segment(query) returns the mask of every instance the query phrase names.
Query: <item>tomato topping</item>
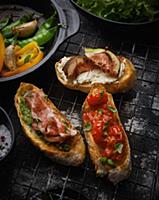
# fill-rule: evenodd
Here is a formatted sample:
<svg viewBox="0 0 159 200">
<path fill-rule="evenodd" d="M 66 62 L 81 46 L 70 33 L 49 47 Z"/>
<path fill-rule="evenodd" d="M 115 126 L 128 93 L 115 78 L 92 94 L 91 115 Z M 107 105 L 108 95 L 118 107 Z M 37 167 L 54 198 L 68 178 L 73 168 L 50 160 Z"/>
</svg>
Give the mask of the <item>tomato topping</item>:
<svg viewBox="0 0 159 200">
<path fill-rule="evenodd" d="M 123 133 L 122 135 L 123 130 L 121 126 L 116 124 L 114 125 L 109 127 L 108 130 L 109 134 L 113 136 L 115 136 L 116 140 L 117 142 L 118 140 L 118 142 L 123 140 Z"/>
<path fill-rule="evenodd" d="M 110 158 L 111 157 L 113 153 L 113 149 L 108 147 L 106 148 L 105 149 L 102 153 L 102 156 L 104 156 L 108 158 Z"/>
<path fill-rule="evenodd" d="M 119 161 L 122 159 L 122 155 L 124 147 L 123 127 L 121 126 L 116 114 L 117 110 L 113 103 L 109 101 L 108 96 L 106 92 L 102 91 L 95 90 L 93 94 L 88 96 L 87 101 L 89 105 L 92 109 L 85 113 L 83 115 L 84 124 L 86 124 L 90 123 L 91 125 L 91 132 L 95 142 L 98 145 L 102 155 L 108 165 L 110 160 L 113 164 L 114 161 Z"/>
<path fill-rule="evenodd" d="M 89 105 L 92 106 L 93 106 L 106 103 L 108 99 L 107 95 L 104 91 L 100 91 L 102 92 L 97 92 L 99 93 L 95 94 L 88 96 L 88 99 L 87 100 Z"/>
</svg>

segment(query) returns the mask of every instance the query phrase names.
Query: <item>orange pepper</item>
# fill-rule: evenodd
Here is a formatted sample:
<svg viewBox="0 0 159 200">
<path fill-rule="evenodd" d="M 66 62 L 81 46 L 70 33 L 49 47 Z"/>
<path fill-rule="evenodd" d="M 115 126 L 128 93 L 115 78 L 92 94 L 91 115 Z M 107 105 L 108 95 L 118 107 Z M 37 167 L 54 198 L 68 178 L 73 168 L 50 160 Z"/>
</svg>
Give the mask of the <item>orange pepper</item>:
<svg viewBox="0 0 159 200">
<path fill-rule="evenodd" d="M 4 59 L 5 53 L 5 46 L 3 37 L 1 33 L 0 34 L 0 73 L 2 71 Z"/>
<path fill-rule="evenodd" d="M 8 77 L 22 72 L 25 71 L 30 68 L 39 63 L 42 59 L 44 55 L 42 51 L 39 51 L 38 55 L 32 60 L 29 62 L 28 62 L 12 71 L 2 71 L 1 74 L 2 77 Z"/>
</svg>

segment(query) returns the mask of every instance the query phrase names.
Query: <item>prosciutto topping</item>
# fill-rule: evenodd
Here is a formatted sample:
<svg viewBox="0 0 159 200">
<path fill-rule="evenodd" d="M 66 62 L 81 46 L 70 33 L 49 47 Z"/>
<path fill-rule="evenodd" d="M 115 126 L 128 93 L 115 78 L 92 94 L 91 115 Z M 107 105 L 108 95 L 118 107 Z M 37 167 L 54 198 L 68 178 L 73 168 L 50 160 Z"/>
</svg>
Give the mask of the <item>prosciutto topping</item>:
<svg viewBox="0 0 159 200">
<path fill-rule="evenodd" d="M 65 141 L 67 139 L 77 134 L 77 131 L 71 127 L 70 126 L 67 122 L 64 117 L 52 109 L 50 107 L 45 98 L 45 95 L 42 90 L 38 91 L 29 91 L 29 92 L 25 94 L 24 98 L 27 104 L 31 110 L 32 120 L 33 118 L 32 127 L 35 131 L 40 131 L 48 142 L 52 142 L 61 143 Z"/>
<path fill-rule="evenodd" d="M 74 80 L 81 74 L 85 72 L 90 72 L 96 69 L 98 69 L 100 70 L 109 77 L 112 78 L 118 78 L 121 66 L 120 60 L 119 60 L 117 56 L 110 51 L 108 50 L 102 49 L 101 52 L 97 52 L 96 49 L 88 49 L 92 52 L 86 52 L 86 55 L 84 56 L 74 56 L 69 59 L 65 64 L 63 70 L 65 74 L 68 78 L 70 80 Z"/>
</svg>

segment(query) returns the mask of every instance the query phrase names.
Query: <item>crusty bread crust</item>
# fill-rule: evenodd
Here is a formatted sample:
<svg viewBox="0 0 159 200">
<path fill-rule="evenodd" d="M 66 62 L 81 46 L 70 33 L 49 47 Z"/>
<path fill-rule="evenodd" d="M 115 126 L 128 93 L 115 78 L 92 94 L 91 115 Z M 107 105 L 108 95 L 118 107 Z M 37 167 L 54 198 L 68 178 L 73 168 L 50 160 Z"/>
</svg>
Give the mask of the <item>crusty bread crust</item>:
<svg viewBox="0 0 159 200">
<path fill-rule="evenodd" d="M 109 180 L 115 184 L 122 180 L 127 178 L 130 174 L 131 170 L 131 157 L 130 148 L 128 140 L 126 133 L 123 128 L 123 132 L 125 139 L 126 140 L 124 144 L 125 146 L 125 152 L 124 157 L 125 157 L 121 164 L 115 167 L 116 168 L 111 168 L 107 165 L 103 165 L 99 160 L 99 159 L 101 156 L 99 148 L 95 142 L 91 133 L 91 131 L 84 132 L 85 137 L 88 145 L 88 148 L 90 155 L 92 161 L 95 166 L 96 172 L 97 175 L 102 176 L 107 175 Z M 87 112 L 87 110 L 91 110 L 86 99 L 85 101 L 82 108 L 82 113 Z M 94 85 L 91 89 L 89 94 L 88 95 L 92 94 L 92 92 L 96 86 L 97 87 L 103 89 L 104 89 L 104 86 L 100 84 L 94 84 Z M 113 107 L 115 107 L 115 106 L 112 95 L 109 92 L 108 94 L 108 98 L 112 103 Z M 119 124 L 123 127 L 121 123 L 118 113 L 117 111 L 116 113 L 114 113 L 119 121 Z"/>
<path fill-rule="evenodd" d="M 31 84 L 27 83 L 21 83 L 19 88 L 15 96 L 15 106 L 17 110 L 18 115 L 25 135 L 29 138 L 31 142 L 47 156 L 52 160 L 62 164 L 65 165 L 77 166 L 81 164 L 84 160 L 85 156 L 85 145 L 82 137 L 79 132 L 72 138 L 71 139 L 69 143 L 71 147 L 69 151 L 67 152 L 59 150 L 55 145 L 47 143 L 36 134 L 35 131 L 24 122 L 22 118 L 22 114 L 20 108 L 20 97 L 23 95 L 25 91 L 30 90 L 38 90 L 40 89 Z M 48 102 L 49 106 L 61 116 L 64 116 L 69 125 L 72 127 L 72 125 L 66 118 L 55 106 L 48 98 Z"/>
<path fill-rule="evenodd" d="M 130 60 L 125 58 L 122 62 L 125 64 L 125 67 L 123 75 L 118 79 L 115 82 L 111 83 L 105 83 L 104 85 L 108 92 L 113 93 L 111 94 L 120 93 L 124 93 L 128 91 L 133 88 L 134 85 L 136 80 L 136 71 L 134 67 L 134 66 Z M 65 81 L 62 76 L 60 72 L 58 67 L 61 60 L 55 64 L 55 70 L 59 81 L 66 87 L 70 89 L 77 90 L 87 93 L 89 92 L 92 86 L 92 84 L 88 83 L 82 83 L 82 84 L 70 82 L 71 81 Z"/>
</svg>

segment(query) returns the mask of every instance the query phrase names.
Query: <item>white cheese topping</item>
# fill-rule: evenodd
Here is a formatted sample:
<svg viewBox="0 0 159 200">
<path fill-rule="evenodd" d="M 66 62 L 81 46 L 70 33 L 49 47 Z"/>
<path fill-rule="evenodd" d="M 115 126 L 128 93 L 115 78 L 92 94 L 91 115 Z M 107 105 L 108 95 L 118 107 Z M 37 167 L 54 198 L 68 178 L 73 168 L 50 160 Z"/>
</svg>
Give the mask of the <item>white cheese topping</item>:
<svg viewBox="0 0 159 200">
<path fill-rule="evenodd" d="M 63 68 L 67 62 L 68 61 L 72 58 L 70 57 L 63 57 L 58 64 L 58 70 L 60 73 L 63 79 L 63 80 L 67 82 L 68 80 L 68 79 L 63 70 Z"/>
<path fill-rule="evenodd" d="M 87 83 L 101 83 L 105 84 L 106 83 L 110 83 L 114 82 L 120 77 L 123 75 L 125 66 L 124 62 L 122 63 L 121 63 L 119 75 L 117 78 L 111 77 L 107 74 L 103 72 L 103 71 L 99 69 L 95 69 L 87 72 L 84 72 L 78 75 L 76 79 L 72 82 L 75 84 L 80 83 L 78 84 Z M 61 59 L 61 60 L 58 64 L 58 70 L 60 73 L 64 81 L 68 82 L 68 79 L 63 70 L 63 68 L 65 65 L 67 61 L 71 59 L 71 57 L 65 57 Z"/>
<path fill-rule="evenodd" d="M 88 83 L 111 83 L 117 80 L 117 78 L 112 78 L 114 77 L 106 76 L 108 75 L 101 70 L 99 69 L 95 69 L 87 72 L 81 73 L 81 74 L 77 76 L 76 80 L 72 81 L 75 83 L 79 83 L 81 84 L 85 82 Z"/>
</svg>

